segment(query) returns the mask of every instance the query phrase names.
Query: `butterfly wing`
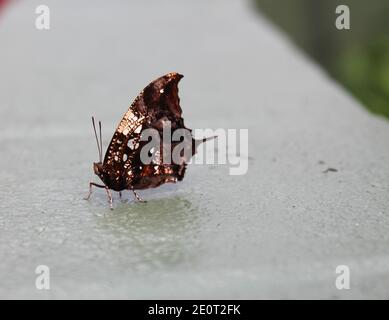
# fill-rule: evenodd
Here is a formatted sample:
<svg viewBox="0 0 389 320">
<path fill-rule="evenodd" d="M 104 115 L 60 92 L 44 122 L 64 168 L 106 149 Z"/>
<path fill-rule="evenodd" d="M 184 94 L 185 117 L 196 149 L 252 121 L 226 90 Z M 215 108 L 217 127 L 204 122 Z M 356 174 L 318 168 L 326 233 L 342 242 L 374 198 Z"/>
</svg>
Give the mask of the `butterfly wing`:
<svg viewBox="0 0 389 320">
<path fill-rule="evenodd" d="M 112 138 L 105 155 L 103 164 L 104 172 L 104 183 L 112 189 L 119 191 L 125 189 L 125 186 L 122 179 L 123 173 L 127 166 L 131 166 L 131 160 L 133 157 L 133 151 L 130 147 L 135 145 L 139 141 L 141 132 L 147 120 L 146 116 L 139 111 L 138 105 L 142 95 L 139 95 L 132 104 L 121 120 Z"/>
<path fill-rule="evenodd" d="M 137 190 L 157 187 L 165 183 L 174 183 L 183 179 L 187 165 L 185 161 L 177 164 L 175 163 L 164 163 L 163 158 L 163 148 L 166 148 L 170 147 L 170 153 L 179 142 L 172 142 L 172 146 L 165 145 L 161 137 L 160 149 L 154 152 L 151 158 L 151 162 L 148 164 L 143 164 L 140 158 L 140 153 L 134 153 L 134 157 L 132 161 L 132 167 L 126 170 L 127 174 L 126 178 L 127 188 Z M 141 141 L 140 148 L 144 147 L 147 142 Z"/>
<path fill-rule="evenodd" d="M 183 179 L 186 168 L 186 164 L 189 159 L 180 159 L 180 163 L 165 163 L 163 157 L 166 151 L 172 153 L 172 151 L 179 142 L 171 141 L 167 144 L 162 135 L 164 126 L 169 120 L 172 132 L 177 129 L 187 129 L 184 124 L 178 91 L 178 84 L 183 76 L 177 73 L 170 73 L 157 79 L 151 83 L 143 90 L 141 108 L 146 115 L 148 120 L 145 128 L 151 128 L 159 134 L 160 141 L 160 148 L 154 153 L 150 164 L 143 164 L 140 158 L 140 152 L 135 153 L 131 161 L 132 166 L 131 171 L 126 170 L 126 180 L 127 188 L 142 189 L 153 188 L 165 183 L 172 182 L 174 183 Z M 194 140 L 190 136 L 190 142 L 188 145 L 191 151 Z M 139 150 L 148 143 L 141 140 Z M 190 153 L 191 157 L 195 153 Z"/>
<path fill-rule="evenodd" d="M 147 115 L 149 119 L 149 123 L 150 127 L 160 130 L 164 120 L 169 120 L 172 124 L 172 129 L 180 128 L 184 128 L 183 120 L 181 116 L 182 112 L 180 105 L 180 101 L 178 93 L 178 83 L 183 76 L 177 73 L 169 73 L 151 82 L 142 92 L 139 107 L 140 112 Z"/>
<path fill-rule="evenodd" d="M 181 116 L 182 112 L 180 105 L 180 100 L 178 94 L 178 83 L 183 76 L 177 73 L 169 73 L 155 80 L 145 87 L 132 104 L 127 112 L 122 119 L 117 128 L 106 153 L 104 161 L 104 168 L 109 179 L 109 184 L 114 190 L 133 189 L 143 189 L 155 187 L 167 182 L 175 182 L 183 179 L 185 171 L 187 159 L 183 159 L 179 164 L 163 163 L 163 152 L 157 152 L 153 156 L 153 161 L 149 164 L 143 164 L 140 158 L 140 152 L 147 141 L 140 141 L 141 135 L 144 129 L 153 128 L 160 135 L 161 143 L 161 150 L 167 147 L 163 144 L 162 133 L 164 125 L 169 120 L 172 131 L 181 128 L 185 128 L 184 121 Z M 173 149 L 177 142 L 171 142 L 171 148 Z"/>
</svg>

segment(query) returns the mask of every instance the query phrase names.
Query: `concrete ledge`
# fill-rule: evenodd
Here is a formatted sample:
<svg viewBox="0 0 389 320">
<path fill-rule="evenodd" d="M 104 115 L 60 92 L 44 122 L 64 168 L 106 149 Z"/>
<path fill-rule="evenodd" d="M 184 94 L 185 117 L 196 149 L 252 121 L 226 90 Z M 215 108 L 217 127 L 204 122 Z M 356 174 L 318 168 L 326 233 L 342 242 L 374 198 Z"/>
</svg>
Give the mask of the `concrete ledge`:
<svg viewBox="0 0 389 320">
<path fill-rule="evenodd" d="M 3 12 L 0 31 L 0 147 L 0 197 L 0 298 L 370 298 L 387 298 L 389 294 L 389 213 L 388 209 L 389 191 L 389 126 L 387 121 L 369 114 L 264 20 L 253 13 L 245 2 L 228 1 L 154 2 L 151 6 L 141 1 L 118 2 L 109 6 L 103 1 L 87 3 L 73 1 L 46 1 L 52 13 L 51 31 L 36 31 L 34 24 L 36 1 L 15 2 Z M 105 146 L 130 102 L 149 80 L 170 71 L 178 71 L 186 76 L 180 87 L 186 125 L 195 128 L 249 128 L 249 173 L 244 176 L 230 176 L 226 166 L 191 166 L 184 183 L 142 193 L 149 201 L 147 205 L 121 203 L 111 214 L 103 193 L 96 192 L 91 202 L 83 201 L 96 152 L 89 121 L 92 114 L 103 120 Z M 51 272 L 51 290 L 41 292 L 34 287 L 36 265 L 48 265 Z M 336 265 L 348 265 L 351 272 L 351 290 L 336 290 Z M 324 173 L 330 166 L 338 171 Z"/>
</svg>

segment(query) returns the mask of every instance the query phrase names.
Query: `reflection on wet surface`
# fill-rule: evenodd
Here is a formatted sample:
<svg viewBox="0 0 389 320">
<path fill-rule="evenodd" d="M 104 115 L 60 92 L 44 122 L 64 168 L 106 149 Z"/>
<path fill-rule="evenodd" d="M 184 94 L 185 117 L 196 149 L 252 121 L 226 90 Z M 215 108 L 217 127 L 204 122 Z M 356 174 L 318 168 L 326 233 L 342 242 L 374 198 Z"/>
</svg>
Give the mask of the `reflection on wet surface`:
<svg viewBox="0 0 389 320">
<path fill-rule="evenodd" d="M 108 210 L 102 215 L 96 216 L 95 221 L 96 225 L 95 232 L 102 235 L 105 240 L 109 239 L 110 248 L 106 248 L 110 254 L 115 254 L 115 259 L 129 259 L 129 268 L 143 269 L 154 268 L 173 267 L 184 263 L 188 263 L 194 258 L 193 254 L 196 250 L 193 250 L 195 234 L 199 232 L 198 213 L 196 207 L 189 201 L 183 197 L 174 197 L 150 200 L 146 203 L 119 203 L 114 211 Z"/>
</svg>

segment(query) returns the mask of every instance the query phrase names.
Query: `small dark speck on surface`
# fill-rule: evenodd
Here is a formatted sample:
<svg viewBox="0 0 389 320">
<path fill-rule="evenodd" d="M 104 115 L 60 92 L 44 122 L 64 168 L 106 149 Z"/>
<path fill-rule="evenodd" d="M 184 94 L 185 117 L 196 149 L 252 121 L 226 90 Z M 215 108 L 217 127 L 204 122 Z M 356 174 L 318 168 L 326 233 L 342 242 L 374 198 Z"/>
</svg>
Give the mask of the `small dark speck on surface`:
<svg viewBox="0 0 389 320">
<path fill-rule="evenodd" d="M 328 168 L 327 169 L 323 171 L 323 173 L 334 172 L 338 172 L 338 170 L 334 168 L 330 168 L 332 167 Z"/>
</svg>

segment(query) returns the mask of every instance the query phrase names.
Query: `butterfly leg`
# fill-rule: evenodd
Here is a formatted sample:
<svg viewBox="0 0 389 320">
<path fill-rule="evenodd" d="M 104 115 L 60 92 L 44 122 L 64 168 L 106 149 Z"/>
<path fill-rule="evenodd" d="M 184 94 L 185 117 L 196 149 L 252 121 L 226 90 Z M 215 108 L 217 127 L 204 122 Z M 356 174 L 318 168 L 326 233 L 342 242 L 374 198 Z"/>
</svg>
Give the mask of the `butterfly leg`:
<svg viewBox="0 0 389 320">
<path fill-rule="evenodd" d="M 108 200 L 110 204 L 110 209 L 113 210 L 113 200 L 112 195 L 108 187 L 106 186 L 103 187 L 106 189 L 106 190 L 108 198 Z"/>
<path fill-rule="evenodd" d="M 88 195 L 83 199 L 88 200 L 89 200 L 90 197 L 92 193 L 92 186 L 95 186 L 101 188 L 106 188 L 106 186 L 105 185 L 101 185 L 91 182 L 89 184 L 89 191 Z"/>
<path fill-rule="evenodd" d="M 146 203 L 147 201 L 141 199 L 141 197 L 135 192 L 136 191 L 132 189 L 132 193 L 133 192 L 135 197 L 139 202 Z"/>
</svg>

